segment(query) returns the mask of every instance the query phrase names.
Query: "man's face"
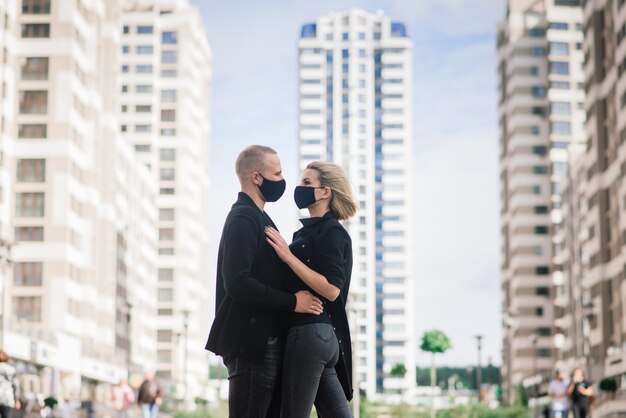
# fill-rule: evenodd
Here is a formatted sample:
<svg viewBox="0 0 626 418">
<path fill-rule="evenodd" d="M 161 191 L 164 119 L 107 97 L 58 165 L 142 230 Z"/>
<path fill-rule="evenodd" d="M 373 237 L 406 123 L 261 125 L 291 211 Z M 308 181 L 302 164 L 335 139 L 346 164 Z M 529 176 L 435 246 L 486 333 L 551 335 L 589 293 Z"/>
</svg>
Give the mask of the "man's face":
<svg viewBox="0 0 626 418">
<path fill-rule="evenodd" d="M 282 166 L 279 158 L 277 154 L 266 154 L 264 161 L 264 169 L 262 173 L 259 173 L 265 178 L 274 181 L 278 181 L 283 179 Z"/>
</svg>

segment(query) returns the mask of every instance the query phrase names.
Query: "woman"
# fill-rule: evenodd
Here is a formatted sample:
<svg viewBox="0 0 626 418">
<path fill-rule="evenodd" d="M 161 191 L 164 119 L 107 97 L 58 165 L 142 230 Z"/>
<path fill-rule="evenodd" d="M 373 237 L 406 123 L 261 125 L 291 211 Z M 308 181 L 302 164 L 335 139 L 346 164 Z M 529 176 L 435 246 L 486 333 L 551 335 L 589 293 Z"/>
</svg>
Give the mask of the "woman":
<svg viewBox="0 0 626 418">
<path fill-rule="evenodd" d="M 582 369 L 577 368 L 572 371 L 572 377 L 571 382 L 568 388 L 568 394 L 571 398 L 571 407 L 574 417 L 575 418 L 586 418 L 590 416 L 590 402 L 593 395 L 593 388 L 590 382 L 586 381 Z"/>
<path fill-rule="evenodd" d="M 352 396 L 351 371 L 351 345 L 345 305 L 347 301 L 352 267 L 352 246 L 350 237 L 339 221 L 348 219 L 354 215 L 357 208 L 347 176 L 341 167 L 331 163 L 317 161 L 309 164 L 303 173 L 300 186 L 296 187 L 293 198 L 300 209 L 307 208 L 311 218 L 301 220 L 303 227 L 294 234 L 293 242 L 289 246 L 274 228 L 266 228 L 269 243 L 294 274 L 290 281 L 291 291 L 307 290 L 323 299 L 324 311 L 321 315 L 291 313 L 288 319 L 289 327 L 285 349 L 283 368 L 281 416 L 291 418 L 309 418 L 314 403 L 319 415 L 325 417 L 353 417 L 347 405 Z"/>
<path fill-rule="evenodd" d="M 16 376 L 16 371 L 14 367 L 8 364 L 10 357 L 4 351 L 0 350 L 0 418 L 9 418 L 13 409 L 20 409 L 20 403 L 17 396 L 18 382 Z"/>
</svg>

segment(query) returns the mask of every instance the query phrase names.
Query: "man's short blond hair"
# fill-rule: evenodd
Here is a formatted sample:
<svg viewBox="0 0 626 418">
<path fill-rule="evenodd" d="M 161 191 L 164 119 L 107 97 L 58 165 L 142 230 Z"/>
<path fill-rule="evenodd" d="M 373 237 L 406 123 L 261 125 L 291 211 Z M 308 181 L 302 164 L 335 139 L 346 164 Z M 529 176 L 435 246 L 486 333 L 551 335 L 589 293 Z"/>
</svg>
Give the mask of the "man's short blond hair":
<svg viewBox="0 0 626 418">
<path fill-rule="evenodd" d="M 241 151 L 236 161 L 235 165 L 236 173 L 241 184 L 243 184 L 245 178 L 255 171 L 262 172 L 264 171 L 265 155 L 278 154 L 273 148 L 260 145 L 250 145 Z"/>
</svg>

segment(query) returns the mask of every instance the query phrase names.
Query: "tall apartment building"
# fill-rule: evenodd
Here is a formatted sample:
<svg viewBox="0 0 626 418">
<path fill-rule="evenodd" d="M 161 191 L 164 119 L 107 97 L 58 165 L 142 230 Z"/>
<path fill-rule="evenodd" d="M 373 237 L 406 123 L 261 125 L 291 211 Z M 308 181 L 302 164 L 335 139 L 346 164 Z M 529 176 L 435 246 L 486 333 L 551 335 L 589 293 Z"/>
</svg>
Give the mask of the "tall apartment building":
<svg viewBox="0 0 626 418">
<path fill-rule="evenodd" d="M 132 144 L 138 157 L 151 171 L 160 188 L 156 200 L 159 213 L 158 226 L 158 351 L 155 365 L 158 377 L 176 387 L 174 397 L 190 402 L 208 387 L 208 356 L 204 349 L 209 300 L 208 245 L 208 150 L 210 131 L 209 116 L 210 48 L 199 11 L 186 0 L 134 0 L 128 2 L 122 17 L 120 79 L 117 91 L 122 95 L 120 130 L 128 142 Z"/>
<path fill-rule="evenodd" d="M 303 25 L 298 45 L 299 55 L 299 158 L 301 170 L 312 160 L 329 160 L 342 165 L 350 176 L 360 208 L 356 216 L 345 224 L 353 240 L 354 263 L 348 308 L 353 324 L 352 335 L 354 346 L 353 361 L 360 387 L 372 398 L 382 394 L 400 394 L 415 386 L 415 355 L 416 351 L 414 301 L 414 281 L 412 269 L 410 175 L 412 148 L 412 41 L 408 38 L 404 24 L 393 22 L 381 12 L 371 13 L 354 8 L 319 17 L 316 22 Z M 403 364 L 408 372 L 402 377 L 394 377 L 389 373 L 396 364 Z"/>
<path fill-rule="evenodd" d="M 588 140 L 586 148 L 575 160 L 568 189 L 577 216 L 572 217 L 571 226 L 573 238 L 567 241 L 569 252 L 575 254 L 570 263 L 571 268 L 565 276 L 565 282 L 573 296 L 563 310 L 563 317 L 570 320 L 563 324 L 562 334 L 573 337 L 562 354 L 562 362 L 585 367 L 592 380 L 598 381 L 604 378 L 615 378 L 621 393 L 626 389 L 623 378 L 626 371 L 626 313 L 624 304 L 626 268 L 626 252 L 623 247 L 626 242 L 626 187 L 623 180 L 626 173 L 626 155 L 622 149 L 626 140 L 626 86 L 623 75 L 626 71 L 626 11 L 625 1 L 589 0 L 584 3 L 584 17 L 585 35 L 584 43 L 586 92 L 586 132 Z M 626 408 L 622 395 L 608 400 L 605 393 L 599 392 L 593 416 L 604 417 L 619 417 Z"/>
<path fill-rule="evenodd" d="M 506 17 L 498 24 L 498 56 L 500 147 L 502 293 L 503 327 L 503 387 L 505 398 L 512 399 L 515 386 L 525 378 L 553 369 L 555 358 L 555 343 L 561 343 L 562 336 L 555 338 L 553 326 L 555 296 L 563 293 L 563 257 L 560 250 L 563 245 L 563 215 L 561 189 L 568 176 L 568 148 L 585 142 L 584 84 L 582 42 L 582 8 L 579 0 L 508 0 Z"/>
<path fill-rule="evenodd" d="M 117 94 L 120 47 L 119 23 L 122 1 L 9 0 L 0 3 L 0 46 L 3 56 L 0 72 L 2 87 L 2 171 L 2 233 L 13 241 L 11 279 L 4 284 L 3 348 L 18 362 L 25 392 L 38 391 L 78 399 L 106 400 L 102 383 L 113 383 L 126 374 L 128 366 L 145 364 L 156 356 L 156 276 L 157 212 L 156 207 L 157 183 L 119 133 L 119 98 Z"/>
</svg>

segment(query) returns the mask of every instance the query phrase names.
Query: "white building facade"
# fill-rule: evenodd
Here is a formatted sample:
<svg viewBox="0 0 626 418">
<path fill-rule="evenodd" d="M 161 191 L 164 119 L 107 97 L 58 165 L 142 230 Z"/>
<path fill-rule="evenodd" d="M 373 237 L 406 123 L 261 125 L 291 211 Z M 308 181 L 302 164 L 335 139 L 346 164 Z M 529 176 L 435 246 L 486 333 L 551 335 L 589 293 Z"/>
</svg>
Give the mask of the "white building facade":
<svg viewBox="0 0 626 418">
<path fill-rule="evenodd" d="M 568 0 L 512 0 L 507 2 L 507 15 L 498 25 L 498 59 L 500 146 L 501 225 L 503 340 L 503 388 L 505 400 L 514 398 L 514 387 L 525 378 L 542 373 L 548 373 L 553 369 L 558 349 L 562 349 L 565 337 L 553 320 L 562 314 L 566 299 L 563 270 L 569 257 L 565 252 L 566 225 L 563 221 L 561 188 L 567 181 L 569 149 L 585 143 L 584 74 L 582 69 L 583 57 L 582 10 L 580 2 Z"/>
<path fill-rule="evenodd" d="M 157 183 L 119 134 L 119 96 L 115 94 L 118 80 L 120 1 L 82 1 L 27 0 L 3 2 L 0 8 L 3 24 L 0 46 L 4 56 L 0 77 L 3 91 L 2 110 L 3 159 L 10 169 L 2 174 L 2 193 L 6 197 L 2 226 L 11 230 L 13 272 L 4 287 L 3 347 L 17 362 L 25 383 L 24 393 L 52 394 L 76 400 L 107 401 L 104 389 L 126 375 L 130 364 L 144 364 L 156 355 L 156 301 L 144 294 L 156 293 Z"/>
<path fill-rule="evenodd" d="M 210 48 L 199 11 L 185 0 L 139 0 L 128 2 L 122 16 L 120 80 L 117 90 L 121 95 L 120 132 L 134 148 L 137 156 L 150 170 L 158 185 L 157 205 L 158 209 L 158 291 L 157 357 L 154 365 L 158 377 L 174 387 L 172 396 L 189 404 L 198 396 L 202 397 L 208 386 L 208 354 L 204 349 L 209 302 L 208 239 L 208 166 L 210 129 L 209 118 Z"/>
<path fill-rule="evenodd" d="M 356 216 L 346 224 L 353 241 L 354 263 L 348 308 L 352 323 L 353 365 L 358 383 L 370 399 L 383 394 L 403 394 L 415 385 L 415 358 L 416 350 L 414 302 L 414 281 L 412 269 L 410 175 L 412 147 L 412 43 L 403 24 L 394 22 L 381 12 L 371 13 L 355 8 L 319 17 L 316 22 L 303 25 L 299 43 L 299 152 L 300 170 L 313 160 L 333 161 L 343 166 L 350 177 L 359 206 Z M 390 372 L 396 365 L 405 365 L 405 375 Z"/>
</svg>

